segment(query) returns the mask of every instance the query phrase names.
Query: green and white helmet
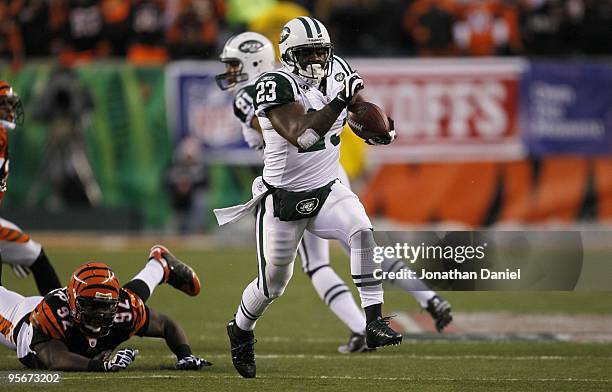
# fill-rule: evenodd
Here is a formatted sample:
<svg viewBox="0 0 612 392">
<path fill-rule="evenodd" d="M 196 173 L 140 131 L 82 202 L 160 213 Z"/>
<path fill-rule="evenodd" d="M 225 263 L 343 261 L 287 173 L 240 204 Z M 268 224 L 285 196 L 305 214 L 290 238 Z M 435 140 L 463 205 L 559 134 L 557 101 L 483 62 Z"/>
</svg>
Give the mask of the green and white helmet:
<svg viewBox="0 0 612 392">
<path fill-rule="evenodd" d="M 319 83 L 323 77 L 328 76 L 331 72 L 331 65 L 333 61 L 333 46 L 328 32 L 325 26 L 319 21 L 311 17 L 302 16 L 293 19 L 286 23 L 282 30 L 280 35 L 279 46 L 281 57 L 281 62 L 295 73 L 310 83 Z"/>
<path fill-rule="evenodd" d="M 220 61 L 226 65 L 226 72 L 216 76 L 216 81 L 219 87 L 223 90 L 231 90 L 244 83 L 257 77 L 263 73 L 275 69 L 275 55 L 272 43 L 264 36 L 255 32 L 246 32 L 230 37 L 225 44 L 220 57 Z"/>
</svg>

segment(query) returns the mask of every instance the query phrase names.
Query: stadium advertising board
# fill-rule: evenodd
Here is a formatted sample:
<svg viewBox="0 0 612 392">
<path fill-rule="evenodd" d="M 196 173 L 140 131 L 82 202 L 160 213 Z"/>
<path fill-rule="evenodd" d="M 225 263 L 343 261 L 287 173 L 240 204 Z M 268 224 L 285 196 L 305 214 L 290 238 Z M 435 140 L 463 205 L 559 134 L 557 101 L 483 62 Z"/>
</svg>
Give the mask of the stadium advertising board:
<svg viewBox="0 0 612 392">
<path fill-rule="evenodd" d="M 232 93 L 220 90 L 215 81 L 215 76 L 223 71 L 223 65 L 217 62 L 182 61 L 171 63 L 166 69 L 166 104 L 168 112 L 168 121 L 169 129 L 174 133 L 176 145 L 187 136 L 199 140 L 205 152 L 204 157 L 210 162 L 216 162 L 238 164 L 258 164 L 262 161 L 258 153 L 249 149 L 243 138 L 239 122 L 235 119 L 232 108 Z"/>
<path fill-rule="evenodd" d="M 521 86 L 521 113 L 523 137 L 525 144 L 532 155 L 538 156 L 556 154 L 603 155 L 612 153 L 612 67 L 608 64 L 579 64 L 539 63 L 531 63 L 523 75 Z"/>
<path fill-rule="evenodd" d="M 519 87 L 520 74 L 524 68 L 524 61 L 513 59 L 461 60 L 352 60 L 351 64 L 360 72 L 366 81 L 365 99 L 379 104 L 395 121 L 399 139 L 386 149 L 370 149 L 371 161 L 400 162 L 416 162 L 432 160 L 473 160 L 475 156 L 480 160 L 511 160 L 523 157 L 523 150 L 518 129 Z M 208 152 L 207 156 L 229 163 L 257 163 L 260 158 L 248 151 L 242 139 L 239 124 L 234 119 L 231 107 L 231 94 L 218 90 L 213 77 L 222 70 L 221 65 L 213 62 L 176 62 L 167 68 L 167 91 L 170 129 L 174 130 L 178 140 L 189 135 L 197 137 Z"/>
<path fill-rule="evenodd" d="M 364 93 L 366 100 L 378 103 L 395 121 L 398 134 L 398 140 L 386 149 L 370 149 L 372 161 L 397 162 L 407 162 L 473 160 L 516 160 L 524 156 L 519 129 L 519 86 L 521 73 L 525 67 L 525 62 L 517 59 L 495 59 L 473 60 L 454 59 L 450 60 L 363 60 L 350 62 L 364 78 L 366 83 Z"/>
</svg>

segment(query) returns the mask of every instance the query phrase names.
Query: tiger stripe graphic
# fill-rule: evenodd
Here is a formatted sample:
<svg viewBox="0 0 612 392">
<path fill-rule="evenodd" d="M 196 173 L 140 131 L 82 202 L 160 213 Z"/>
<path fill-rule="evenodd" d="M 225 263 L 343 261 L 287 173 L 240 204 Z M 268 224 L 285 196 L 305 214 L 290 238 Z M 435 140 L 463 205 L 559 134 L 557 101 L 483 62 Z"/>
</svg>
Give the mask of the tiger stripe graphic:
<svg viewBox="0 0 612 392">
<path fill-rule="evenodd" d="M 130 301 L 131 306 L 130 307 L 133 323 L 133 327 L 130 336 L 134 335 L 137 332 L 144 326 L 147 320 L 146 306 L 145 305 L 141 298 L 136 295 L 128 289 L 122 289 L 128 294 Z"/>
<path fill-rule="evenodd" d="M 88 291 L 93 291 L 90 296 L 95 296 L 96 292 L 111 292 L 114 298 L 118 297 L 119 293 L 119 288 L 113 284 L 115 277 L 114 273 L 107 265 L 100 263 L 88 263 L 75 272 L 74 277 L 75 282 L 73 287 L 75 294 L 87 296 Z"/>
<path fill-rule="evenodd" d="M 12 229 L 7 227 L 3 227 L 0 231 L 0 240 L 5 241 L 20 243 L 26 243 L 31 239 L 28 235 L 18 230 Z"/>
<path fill-rule="evenodd" d="M 64 334 L 63 328 L 53 314 L 52 310 L 46 302 L 42 301 L 30 314 L 30 323 L 34 326 L 38 326 L 44 334 L 54 339 L 63 339 L 65 335 Z"/>
<path fill-rule="evenodd" d="M 0 315 L 0 334 L 4 335 L 7 339 L 8 340 L 12 342 L 13 341 L 12 337 L 13 325 L 9 320 L 5 318 Z"/>
</svg>

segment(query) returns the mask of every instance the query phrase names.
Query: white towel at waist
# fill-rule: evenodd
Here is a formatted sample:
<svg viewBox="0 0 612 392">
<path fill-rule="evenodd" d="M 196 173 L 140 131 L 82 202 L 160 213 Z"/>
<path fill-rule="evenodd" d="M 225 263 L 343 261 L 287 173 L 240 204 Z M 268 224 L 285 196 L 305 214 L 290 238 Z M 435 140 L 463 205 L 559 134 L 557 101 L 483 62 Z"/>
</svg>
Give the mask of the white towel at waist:
<svg viewBox="0 0 612 392">
<path fill-rule="evenodd" d="M 219 225 L 220 226 L 236 222 L 245 216 L 253 212 L 261 199 L 266 193 L 267 189 L 263 183 L 262 177 L 260 176 L 253 181 L 252 190 L 253 197 L 247 203 L 225 208 L 215 209 L 213 210 Z"/>
</svg>

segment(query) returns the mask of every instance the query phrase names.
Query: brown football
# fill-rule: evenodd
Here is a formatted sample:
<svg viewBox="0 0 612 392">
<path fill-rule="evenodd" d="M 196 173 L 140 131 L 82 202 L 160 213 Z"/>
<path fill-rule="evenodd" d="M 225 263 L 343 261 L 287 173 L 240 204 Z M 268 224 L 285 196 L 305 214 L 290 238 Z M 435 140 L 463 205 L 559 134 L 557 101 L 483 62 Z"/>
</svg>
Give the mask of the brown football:
<svg viewBox="0 0 612 392">
<path fill-rule="evenodd" d="M 369 102 L 358 102 L 348 106 L 348 119 L 347 121 L 350 127 L 356 135 L 363 139 L 367 139 L 377 137 L 386 136 L 390 130 L 390 126 L 387 116 L 379 106 Z"/>
</svg>

